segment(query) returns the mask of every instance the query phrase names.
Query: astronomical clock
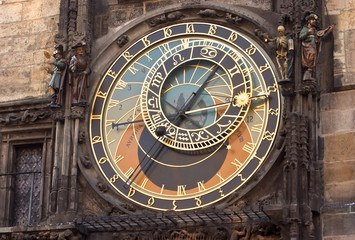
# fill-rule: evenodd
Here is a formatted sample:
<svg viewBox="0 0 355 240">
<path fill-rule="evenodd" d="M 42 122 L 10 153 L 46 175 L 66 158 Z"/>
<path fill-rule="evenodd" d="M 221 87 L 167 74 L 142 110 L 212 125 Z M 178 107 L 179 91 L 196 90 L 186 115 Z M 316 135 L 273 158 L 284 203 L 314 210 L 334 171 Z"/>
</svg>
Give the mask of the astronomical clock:
<svg viewBox="0 0 355 240">
<path fill-rule="evenodd" d="M 218 203 L 244 185 L 249 184 L 249 179 L 257 173 L 272 151 L 279 128 L 282 103 L 274 65 L 260 44 L 238 28 L 207 21 L 183 21 L 159 27 L 129 42 L 122 51 L 118 53 L 103 72 L 94 93 L 88 121 L 90 145 L 97 169 L 101 177 L 118 197 L 144 208 L 162 211 L 183 211 L 202 208 Z"/>
<path fill-rule="evenodd" d="M 13 110 L 2 110 L 0 117 L 3 147 L 8 153 L 2 153 L 6 163 L 0 169 L 15 169 L 18 145 L 25 145 L 27 153 L 35 145 L 39 161 L 43 158 L 41 170 L 24 173 L 42 174 L 28 189 L 41 186 L 36 196 L 37 218 L 41 228 L 29 228 L 28 232 L 15 239 L 96 239 L 163 240 L 306 239 L 321 239 L 321 209 L 324 199 L 323 162 L 317 154 L 323 147 L 318 135 L 320 86 L 331 81 L 330 61 L 320 55 L 319 68 L 306 74 L 302 65 L 302 41 L 298 37 L 308 15 L 315 19 L 315 13 L 324 12 L 315 1 L 271 0 L 247 1 L 143 1 L 72 1 L 61 1 L 55 51 L 62 54 L 68 70 L 54 72 L 62 75 L 62 87 L 52 96 L 62 101 L 47 106 L 41 99 L 34 103 L 26 99 L 28 108 L 16 102 Z M 6 211 L 0 214 L 7 227 L 13 223 L 12 206 L 17 192 L 22 193 L 21 184 L 6 180 L 0 194 L 2 203 L 6 203 Z M 23 199 L 22 204 L 31 214 L 32 202 Z M 30 226 L 35 222 L 29 214 L 19 218 L 27 218 Z M 9 231 L 4 239 L 13 239 L 15 235 Z"/>
<path fill-rule="evenodd" d="M 176 10 L 133 21 L 111 37 L 92 62 L 92 72 L 93 84 L 89 99 L 90 104 L 86 120 L 89 158 L 93 166 L 90 174 L 84 173 L 91 184 L 104 199 L 128 215 L 146 214 L 183 216 L 200 212 L 209 217 L 209 211 L 234 209 L 238 200 L 260 183 L 279 156 L 280 150 L 276 147 L 282 125 L 283 97 L 278 83 L 280 79 L 275 63 L 265 41 L 255 34 L 258 25 L 250 19 L 239 18 L 235 13 L 224 12 L 218 9 L 181 9 Z M 240 217 L 249 218 L 247 213 Z M 261 216 L 268 218 L 262 211 Z"/>
</svg>

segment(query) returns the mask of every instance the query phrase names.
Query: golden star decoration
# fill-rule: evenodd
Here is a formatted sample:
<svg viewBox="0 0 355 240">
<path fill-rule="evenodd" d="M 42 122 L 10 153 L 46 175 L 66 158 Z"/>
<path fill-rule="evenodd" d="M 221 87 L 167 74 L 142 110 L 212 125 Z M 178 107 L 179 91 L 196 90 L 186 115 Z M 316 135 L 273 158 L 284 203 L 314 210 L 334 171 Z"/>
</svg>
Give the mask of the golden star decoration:
<svg viewBox="0 0 355 240">
<path fill-rule="evenodd" d="M 239 93 L 239 94 L 235 96 L 235 105 L 238 107 L 242 107 L 248 104 L 250 99 L 249 95 L 247 93 L 243 92 Z"/>
</svg>

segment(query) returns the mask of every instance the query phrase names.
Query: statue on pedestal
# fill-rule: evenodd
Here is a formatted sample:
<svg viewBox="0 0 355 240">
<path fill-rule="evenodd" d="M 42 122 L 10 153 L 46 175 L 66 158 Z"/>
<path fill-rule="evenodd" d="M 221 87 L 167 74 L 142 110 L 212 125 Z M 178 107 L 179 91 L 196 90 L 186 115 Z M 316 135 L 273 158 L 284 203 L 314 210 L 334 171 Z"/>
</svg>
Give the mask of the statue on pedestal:
<svg viewBox="0 0 355 240">
<path fill-rule="evenodd" d="M 280 81 L 286 81 L 291 82 L 291 77 L 293 73 L 294 51 L 294 45 L 292 37 L 285 34 L 285 27 L 283 26 L 278 26 L 277 31 L 278 29 L 279 36 L 274 38 L 270 38 L 268 34 L 264 34 L 264 38 L 266 42 L 270 41 L 271 42 L 276 42 L 276 59 L 278 66 L 279 71 L 281 75 L 282 80 Z"/>
<path fill-rule="evenodd" d="M 86 105 L 87 97 L 87 89 L 89 86 L 89 76 L 90 72 L 89 63 L 89 58 L 86 54 L 86 45 L 84 42 L 80 42 L 71 48 L 75 50 L 75 55 L 71 58 L 69 66 L 69 84 L 71 87 L 71 97 L 72 105 Z"/>
<path fill-rule="evenodd" d="M 52 76 L 49 85 L 49 89 L 51 96 L 51 100 L 50 107 L 60 107 L 62 104 L 62 89 L 64 82 L 65 73 L 67 64 L 66 65 L 66 61 L 63 57 L 63 50 L 61 46 L 60 46 L 56 48 L 56 49 L 53 53 L 54 60 L 52 62 L 51 57 L 49 51 L 45 51 L 45 57 L 47 58 L 48 64 L 53 65 L 53 69 L 50 69 L 50 67 L 46 66 L 45 69 L 48 73 L 52 74 Z"/>
<path fill-rule="evenodd" d="M 316 27 L 317 27 L 318 16 L 313 13 L 306 17 L 307 24 L 300 30 L 299 38 L 302 42 L 302 66 L 306 69 L 302 80 L 307 80 L 312 79 L 313 74 L 315 67 L 317 63 L 317 57 L 319 49 L 319 45 L 321 41 L 325 38 L 333 31 L 334 25 L 329 25 L 326 29 L 317 31 Z"/>
</svg>

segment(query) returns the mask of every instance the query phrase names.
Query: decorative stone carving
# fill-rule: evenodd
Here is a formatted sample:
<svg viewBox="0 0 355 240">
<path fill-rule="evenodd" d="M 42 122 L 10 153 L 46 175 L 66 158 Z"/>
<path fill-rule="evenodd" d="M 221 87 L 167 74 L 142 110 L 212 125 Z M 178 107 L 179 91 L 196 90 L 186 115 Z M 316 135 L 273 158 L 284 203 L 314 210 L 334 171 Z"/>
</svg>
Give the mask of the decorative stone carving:
<svg viewBox="0 0 355 240">
<path fill-rule="evenodd" d="M 316 96 L 320 93 L 318 84 L 317 83 L 316 79 L 313 78 L 305 81 L 303 81 L 301 92 L 302 95 L 306 95 L 311 94 L 314 96 Z"/>
<path fill-rule="evenodd" d="M 56 110 L 52 111 L 51 118 L 55 121 L 64 121 L 65 117 L 64 114 L 64 112 L 61 108 L 60 110 Z"/>
<path fill-rule="evenodd" d="M 293 82 L 282 82 L 281 91 L 282 95 L 286 97 L 291 97 L 295 95 L 294 86 Z"/>
<path fill-rule="evenodd" d="M 80 156 L 80 161 L 84 167 L 88 169 L 92 167 L 92 164 L 90 160 L 89 156 Z"/>
<path fill-rule="evenodd" d="M 17 124 L 21 123 L 25 123 L 32 122 L 30 123 L 36 122 L 36 121 L 45 119 L 49 117 L 50 117 L 51 113 L 50 111 L 41 110 L 32 112 L 33 111 L 27 110 L 26 110 L 19 113 L 10 113 L 5 116 L 1 117 L 0 118 L 0 124 L 5 124 L 5 125 L 17 123 Z"/>
<path fill-rule="evenodd" d="M 79 133 L 78 142 L 80 143 L 84 143 L 86 139 L 86 136 L 85 131 L 80 130 Z"/>
<path fill-rule="evenodd" d="M 71 118 L 73 119 L 80 118 L 78 119 L 83 119 L 84 117 L 85 107 L 79 106 L 75 106 L 71 107 Z"/>
<path fill-rule="evenodd" d="M 116 41 L 117 45 L 121 48 L 126 44 L 129 42 L 129 37 L 127 35 L 123 35 L 119 37 Z"/>
<path fill-rule="evenodd" d="M 165 16 L 168 16 L 166 17 L 168 21 L 175 21 L 180 19 L 184 17 L 185 16 L 181 13 L 183 12 L 177 11 L 169 13 Z"/>
<path fill-rule="evenodd" d="M 276 204 L 279 202 L 278 198 L 278 193 L 276 192 L 272 192 L 274 193 L 271 193 L 265 196 L 261 197 L 258 201 L 258 205 L 263 206 L 267 205 Z"/>
<path fill-rule="evenodd" d="M 238 24 L 237 25 L 241 23 L 243 19 L 243 18 L 234 14 L 230 13 L 226 13 L 226 21 L 234 24 Z"/>
<path fill-rule="evenodd" d="M 153 27 L 163 23 L 167 22 L 167 20 L 165 14 L 161 15 L 157 17 L 156 17 L 152 20 L 151 20 L 149 24 L 150 24 L 151 27 Z"/>
<path fill-rule="evenodd" d="M 104 193 L 108 191 L 108 188 L 106 184 L 99 181 L 96 185 L 99 190 L 100 191 Z"/>
<path fill-rule="evenodd" d="M 10 240 L 10 236 L 7 234 L 1 234 L 0 236 L 0 240 Z"/>
<path fill-rule="evenodd" d="M 176 21 L 184 17 L 184 15 L 179 11 L 174 11 L 176 12 L 166 13 L 168 14 L 163 14 L 157 17 L 150 21 L 149 25 L 152 27 L 156 26 L 158 25 L 169 21 L 172 22 Z"/>
<path fill-rule="evenodd" d="M 216 10 L 212 9 L 203 9 L 205 10 L 200 10 L 198 13 L 199 16 L 203 17 L 214 18 L 219 17 L 217 18 L 222 17 L 224 16 L 224 13 L 218 14 Z"/>
</svg>

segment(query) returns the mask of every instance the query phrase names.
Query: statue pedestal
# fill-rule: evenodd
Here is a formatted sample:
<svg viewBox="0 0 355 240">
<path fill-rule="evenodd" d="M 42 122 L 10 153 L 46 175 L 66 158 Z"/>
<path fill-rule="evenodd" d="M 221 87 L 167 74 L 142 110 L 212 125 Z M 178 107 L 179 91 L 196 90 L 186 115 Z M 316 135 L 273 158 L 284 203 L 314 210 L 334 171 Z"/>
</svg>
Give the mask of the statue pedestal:
<svg viewBox="0 0 355 240">
<path fill-rule="evenodd" d="M 303 81 L 315 81 L 315 78 L 312 77 L 313 73 L 313 71 L 309 69 L 307 69 L 304 74 L 303 77 Z"/>
</svg>

